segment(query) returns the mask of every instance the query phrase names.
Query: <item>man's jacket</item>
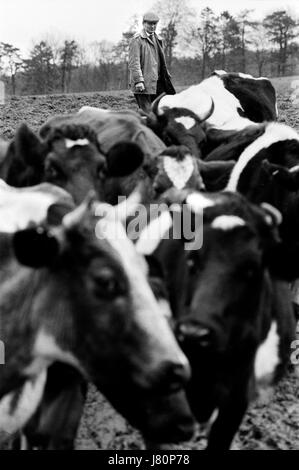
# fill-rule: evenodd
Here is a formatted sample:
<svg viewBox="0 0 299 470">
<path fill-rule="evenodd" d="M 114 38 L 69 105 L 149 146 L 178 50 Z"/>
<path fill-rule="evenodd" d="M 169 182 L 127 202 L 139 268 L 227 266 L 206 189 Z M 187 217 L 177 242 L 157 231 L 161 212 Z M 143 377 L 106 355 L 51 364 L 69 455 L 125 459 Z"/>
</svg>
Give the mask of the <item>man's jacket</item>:
<svg viewBox="0 0 299 470">
<path fill-rule="evenodd" d="M 164 91 L 168 94 L 174 94 L 175 91 L 171 82 L 169 73 L 167 69 L 164 52 L 163 51 L 162 40 L 155 34 L 159 56 L 159 62 L 157 59 L 156 49 L 154 43 L 143 30 L 140 32 L 135 34 L 130 43 L 129 50 L 129 58 L 130 84 L 131 88 L 134 93 L 149 94 L 157 94 L 157 83 L 160 74 L 159 85 L 163 87 L 159 92 Z M 144 82 L 145 90 L 144 92 L 137 92 L 135 89 L 135 85 L 139 82 Z M 160 62 L 160 71 L 158 70 L 159 66 Z"/>
</svg>

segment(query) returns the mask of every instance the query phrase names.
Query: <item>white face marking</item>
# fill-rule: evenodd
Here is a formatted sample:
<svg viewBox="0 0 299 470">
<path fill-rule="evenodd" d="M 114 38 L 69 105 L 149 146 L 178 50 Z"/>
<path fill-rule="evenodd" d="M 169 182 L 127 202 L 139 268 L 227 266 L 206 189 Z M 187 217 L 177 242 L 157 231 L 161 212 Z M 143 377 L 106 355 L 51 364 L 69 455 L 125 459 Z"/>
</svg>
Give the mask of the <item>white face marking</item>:
<svg viewBox="0 0 299 470">
<path fill-rule="evenodd" d="M 237 227 L 244 226 L 246 225 L 246 222 L 241 218 L 237 216 L 231 215 L 222 215 L 217 217 L 212 221 L 211 228 L 226 231 L 231 230 Z"/>
<path fill-rule="evenodd" d="M 177 189 L 181 189 L 185 187 L 186 184 L 190 178 L 194 170 L 194 166 L 193 161 L 191 155 L 186 155 L 184 159 L 180 161 L 168 156 L 163 156 L 163 166 L 166 173 L 168 177 L 173 184 Z"/>
<path fill-rule="evenodd" d="M 57 361 L 63 362 L 68 364 L 83 372 L 81 367 L 78 361 L 73 354 L 67 351 L 62 350 L 60 346 L 56 342 L 55 338 L 44 330 L 42 330 L 37 333 L 33 350 L 33 360 L 31 364 L 24 369 L 24 374 L 29 376 L 33 376 L 38 374 L 44 368 L 49 366 L 52 362 Z"/>
<path fill-rule="evenodd" d="M 172 226 L 173 222 L 171 216 L 166 209 L 162 214 L 151 222 L 149 224 L 142 232 L 135 246 L 137 252 L 144 255 L 148 255 L 152 254 L 159 245 L 163 237 L 169 230 Z"/>
<path fill-rule="evenodd" d="M 231 191 L 237 191 L 238 185 L 239 180 L 242 173 L 252 158 L 265 148 L 267 148 L 273 144 L 280 141 L 289 140 L 295 140 L 299 141 L 299 136 L 295 130 L 285 125 L 276 123 L 267 124 L 264 134 L 257 139 L 245 149 L 239 158 L 231 173 L 229 181 L 227 185 L 226 190 Z"/>
<path fill-rule="evenodd" d="M 280 363 L 279 354 L 279 337 L 277 333 L 277 324 L 274 320 L 272 323 L 266 339 L 264 341 L 259 347 L 256 354 L 254 366 L 254 369 L 256 380 L 261 383 L 268 382 L 270 383 L 274 373 L 275 373 L 276 366 Z"/>
<path fill-rule="evenodd" d="M 180 117 L 175 119 L 176 122 L 181 124 L 188 130 L 194 126 L 196 122 L 195 122 L 194 118 L 193 118 L 189 116 L 182 116 Z"/>
<path fill-rule="evenodd" d="M 59 191 L 57 192 L 52 190 L 52 185 L 46 184 L 25 188 L 15 188 L 9 186 L 1 180 L 0 187 L 0 231 L 6 233 L 10 233 L 27 228 L 30 223 L 38 224 L 45 220 L 49 206 L 58 201 L 61 196 L 71 198 L 65 191 Z"/>
<path fill-rule="evenodd" d="M 38 376 L 31 380 L 26 381 L 22 388 L 21 392 L 17 399 L 16 406 L 11 413 L 11 408 L 12 402 L 14 402 L 16 397 L 14 392 L 4 396 L 0 401 L 0 442 L 4 441 L 10 434 L 14 433 L 23 427 L 31 417 L 36 410 L 41 400 L 46 382 L 47 372 L 45 368 L 44 370 L 40 372 Z"/>
<path fill-rule="evenodd" d="M 204 210 L 205 208 L 210 207 L 215 205 L 215 203 L 213 200 L 209 199 L 200 193 L 193 193 L 189 195 L 188 195 L 186 199 L 186 202 L 189 206 L 193 212 L 200 212 Z"/>
<path fill-rule="evenodd" d="M 67 149 L 71 148 L 75 146 L 85 146 L 90 144 L 90 142 L 87 138 L 81 139 L 73 140 L 66 138 L 65 141 L 65 145 Z"/>
<path fill-rule="evenodd" d="M 225 75 L 228 73 L 226 71 L 222 70 L 215 70 L 215 73 L 219 76 Z"/>
</svg>

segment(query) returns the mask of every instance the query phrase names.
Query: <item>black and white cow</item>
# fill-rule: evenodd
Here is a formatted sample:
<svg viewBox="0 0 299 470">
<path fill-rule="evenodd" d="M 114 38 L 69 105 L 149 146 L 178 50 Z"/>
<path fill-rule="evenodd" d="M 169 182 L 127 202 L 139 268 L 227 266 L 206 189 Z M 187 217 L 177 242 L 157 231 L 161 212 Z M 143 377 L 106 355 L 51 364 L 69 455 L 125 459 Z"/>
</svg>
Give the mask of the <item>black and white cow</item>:
<svg viewBox="0 0 299 470">
<path fill-rule="evenodd" d="M 284 240 L 297 241 L 299 234 L 299 230 L 298 219 L 296 215 L 298 208 L 299 170 L 299 136 L 297 132 L 291 128 L 285 125 L 277 123 L 269 123 L 262 129 L 262 133 L 247 146 L 240 155 L 236 164 L 231 173 L 226 189 L 230 191 L 237 191 L 243 194 L 251 201 L 255 203 L 267 202 L 271 204 L 275 207 L 282 213 L 283 219 L 280 229 L 281 236 Z"/>
<path fill-rule="evenodd" d="M 223 71 L 215 71 L 212 75 L 197 85 L 192 86 L 175 95 L 162 95 L 152 104 L 152 111 L 147 120 L 148 124 L 163 140 L 168 139 L 168 145 L 187 145 L 194 155 L 205 158 L 206 154 L 220 142 L 221 138 L 225 139 L 228 133 L 241 131 L 249 126 L 254 126 L 258 123 L 269 121 L 275 121 L 277 117 L 276 91 L 267 77 L 255 78 L 249 75 L 234 73 L 227 73 Z"/>
<path fill-rule="evenodd" d="M 249 75 L 234 73 L 228 73 L 221 71 L 215 71 L 212 75 L 197 85 L 194 85 L 173 96 L 165 95 L 159 100 L 158 113 L 162 114 L 167 111 L 167 108 L 185 108 L 193 112 L 201 119 L 211 107 L 211 102 L 214 105 L 212 114 L 205 120 L 206 127 L 224 130 L 240 130 L 255 122 L 260 123 L 266 121 L 275 121 L 277 117 L 276 95 L 275 90 L 269 79 L 263 77 L 259 78 L 255 78 Z"/>
<path fill-rule="evenodd" d="M 202 231 L 203 246 L 188 251 L 184 250 L 184 240 L 174 239 L 154 240 L 153 230 L 149 225 L 136 243 L 137 250 L 161 262 L 166 281 L 171 279 L 172 297 L 177 335 L 191 364 L 192 377 L 187 386 L 187 394 L 192 411 L 200 423 L 210 422 L 210 432 L 208 438 L 208 449 L 228 449 L 250 402 L 259 388 L 274 384 L 283 373 L 289 360 L 291 343 L 295 332 L 294 318 L 288 286 L 284 279 L 290 280 L 287 264 L 292 263 L 298 276 L 299 268 L 290 256 L 284 257 L 285 247 L 278 234 L 277 225 L 281 220 L 278 212 L 269 205 L 259 207 L 249 203 L 241 194 L 228 192 L 209 194 L 208 193 L 173 192 L 163 197 L 171 202 L 185 202 L 194 214 L 203 214 L 203 225 L 197 228 Z M 164 212 L 161 216 L 165 231 L 175 229 L 173 215 L 167 218 Z M 148 234 L 152 235 L 150 244 Z"/>
<path fill-rule="evenodd" d="M 2 439 L 24 426 L 39 405 L 43 395 L 49 366 L 57 360 L 74 368 L 86 379 L 93 382 L 120 412 L 151 441 L 180 441 L 192 436 L 193 422 L 182 387 L 189 377 L 189 367 L 186 357 L 179 348 L 148 283 L 146 264 L 127 237 L 121 222 L 123 207 L 119 206 L 107 214 L 107 205 L 103 208 L 90 198 L 72 211 L 63 199 L 63 210 L 68 213 L 62 215 L 57 195 L 49 197 L 49 191 L 16 189 L 1 185 L 0 215 L 0 241 L 1 259 L 0 282 L 0 338 L 5 347 L 5 364 L 0 367 L 0 427 Z M 46 217 L 56 221 L 53 226 Z"/>
</svg>

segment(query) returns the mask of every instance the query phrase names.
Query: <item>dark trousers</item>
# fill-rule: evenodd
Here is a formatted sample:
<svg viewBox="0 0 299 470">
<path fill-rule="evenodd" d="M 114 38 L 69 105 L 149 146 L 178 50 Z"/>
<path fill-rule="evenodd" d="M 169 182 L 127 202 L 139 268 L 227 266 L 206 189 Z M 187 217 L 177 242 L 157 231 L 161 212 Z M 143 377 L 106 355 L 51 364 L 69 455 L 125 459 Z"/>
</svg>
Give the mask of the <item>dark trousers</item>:
<svg viewBox="0 0 299 470">
<path fill-rule="evenodd" d="M 150 110 L 152 102 L 165 91 L 163 83 L 160 79 L 158 79 L 157 84 L 157 90 L 156 94 L 144 94 L 142 93 L 138 94 L 134 94 L 136 100 L 139 108 L 140 108 L 144 111 L 147 112 Z"/>
<path fill-rule="evenodd" d="M 149 112 L 151 107 L 151 104 L 157 96 L 157 94 L 136 94 L 138 93 L 134 94 L 136 100 L 139 108 L 146 112 Z"/>
<path fill-rule="evenodd" d="M 165 91 L 165 86 L 162 79 L 161 81 L 160 77 L 157 82 L 157 92 L 155 95 L 151 95 L 140 93 L 134 93 L 137 103 L 139 108 L 146 112 L 150 111 L 152 102 Z"/>
</svg>

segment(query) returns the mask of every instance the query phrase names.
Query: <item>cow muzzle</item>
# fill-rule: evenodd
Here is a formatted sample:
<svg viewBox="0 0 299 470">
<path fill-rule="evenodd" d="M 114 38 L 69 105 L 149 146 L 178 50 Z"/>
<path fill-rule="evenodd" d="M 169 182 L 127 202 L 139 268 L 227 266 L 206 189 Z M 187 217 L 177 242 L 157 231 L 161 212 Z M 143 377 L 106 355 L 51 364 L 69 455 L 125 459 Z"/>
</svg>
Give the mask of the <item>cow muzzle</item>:
<svg viewBox="0 0 299 470">
<path fill-rule="evenodd" d="M 179 323 L 176 328 L 176 334 L 177 338 L 180 343 L 189 342 L 193 342 L 191 343 L 197 344 L 202 347 L 208 347 L 212 345 L 213 339 L 212 331 L 208 328 L 192 320 L 190 320 Z"/>
</svg>

